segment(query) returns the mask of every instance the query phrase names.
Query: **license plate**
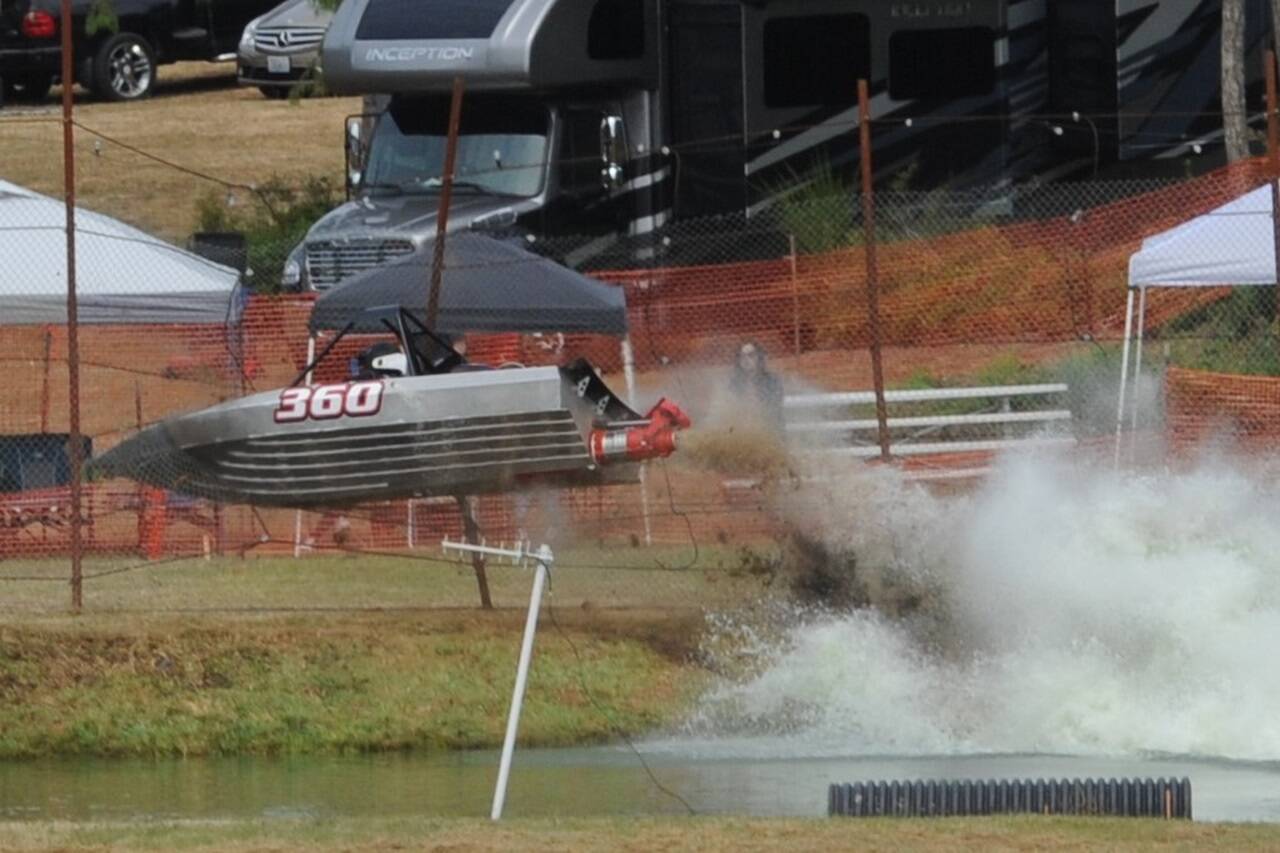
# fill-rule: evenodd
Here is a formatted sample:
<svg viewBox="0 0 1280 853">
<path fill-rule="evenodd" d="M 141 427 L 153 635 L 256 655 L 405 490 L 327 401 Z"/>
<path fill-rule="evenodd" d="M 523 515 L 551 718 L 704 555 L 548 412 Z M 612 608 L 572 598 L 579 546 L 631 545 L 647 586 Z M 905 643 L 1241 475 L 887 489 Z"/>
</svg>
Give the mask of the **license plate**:
<svg viewBox="0 0 1280 853">
<path fill-rule="evenodd" d="M 268 73 L 279 74 L 288 74 L 290 71 L 290 58 L 283 56 L 268 56 L 267 61 Z"/>
</svg>

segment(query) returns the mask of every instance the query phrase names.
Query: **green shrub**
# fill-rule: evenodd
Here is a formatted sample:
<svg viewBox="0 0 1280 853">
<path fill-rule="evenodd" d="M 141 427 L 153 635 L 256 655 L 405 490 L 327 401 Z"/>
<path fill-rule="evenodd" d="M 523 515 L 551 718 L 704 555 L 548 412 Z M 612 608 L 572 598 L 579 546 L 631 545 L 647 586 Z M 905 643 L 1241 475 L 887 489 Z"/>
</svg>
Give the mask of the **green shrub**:
<svg viewBox="0 0 1280 853">
<path fill-rule="evenodd" d="M 1275 288 L 1267 287 L 1240 287 L 1224 298 L 1182 315 L 1150 334 L 1147 341 L 1154 339 L 1169 347 L 1169 363 L 1184 367 L 1227 373 L 1262 375 L 1280 375 L 1280 348 L 1277 337 Z"/>
<path fill-rule="evenodd" d="M 856 199 L 853 189 L 844 182 L 827 161 L 823 160 L 807 175 L 792 174 L 784 187 L 777 187 L 778 201 L 777 213 L 784 231 L 795 237 L 797 252 L 804 254 L 820 253 L 859 244 L 862 238 L 861 231 L 855 228 L 854 209 Z"/>
<path fill-rule="evenodd" d="M 277 176 L 255 188 L 247 204 L 232 206 L 221 192 L 213 190 L 196 201 L 198 224 L 201 231 L 237 231 L 245 234 L 248 246 L 249 266 L 253 273 L 250 285 L 258 292 L 273 293 L 279 290 L 281 272 L 290 250 L 300 242 L 311 224 L 340 202 L 341 194 L 330 178 L 313 176 L 295 187 Z"/>
</svg>

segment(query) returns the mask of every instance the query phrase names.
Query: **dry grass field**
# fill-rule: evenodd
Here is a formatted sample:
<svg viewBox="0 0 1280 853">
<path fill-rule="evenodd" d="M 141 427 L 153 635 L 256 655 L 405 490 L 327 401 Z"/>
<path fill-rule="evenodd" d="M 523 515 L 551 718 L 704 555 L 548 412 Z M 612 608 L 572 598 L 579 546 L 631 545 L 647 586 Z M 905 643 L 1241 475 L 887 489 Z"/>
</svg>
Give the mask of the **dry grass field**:
<svg viewBox="0 0 1280 853">
<path fill-rule="evenodd" d="M 478 820 L 410 818 L 294 821 L 281 820 L 114 824 L 0 823 L 0 850 L 215 850 L 222 851 L 343 850 L 425 850 L 458 853 L 496 853 L 500 851 L 705 851 L 711 853 L 746 851 L 948 851 L 1259 851 L 1280 849 L 1280 829 L 1272 825 L 1218 824 L 1112 819 L 1037 818 L 1033 817 L 913 820 L 758 819 L 699 817 L 695 818 L 512 820 L 496 824 Z"/>
<path fill-rule="evenodd" d="M 343 159 L 342 138 L 344 117 L 360 110 L 359 98 L 315 98 L 292 102 L 267 100 L 254 88 L 237 86 L 233 64 L 183 63 L 161 67 L 155 97 L 132 104 L 100 103 L 81 91 L 75 108 L 78 200 L 82 205 L 116 217 L 170 240 L 183 241 L 196 225 L 195 199 L 220 186 L 183 170 L 197 171 L 230 183 L 259 184 L 275 176 L 294 181 L 319 174 L 341 184 Z M 62 132 L 58 101 L 60 90 L 56 88 L 47 103 L 35 108 L 5 108 L 0 114 L 0 178 L 55 196 L 62 193 Z M 163 165 L 123 146 L 133 147 L 170 163 Z"/>
</svg>

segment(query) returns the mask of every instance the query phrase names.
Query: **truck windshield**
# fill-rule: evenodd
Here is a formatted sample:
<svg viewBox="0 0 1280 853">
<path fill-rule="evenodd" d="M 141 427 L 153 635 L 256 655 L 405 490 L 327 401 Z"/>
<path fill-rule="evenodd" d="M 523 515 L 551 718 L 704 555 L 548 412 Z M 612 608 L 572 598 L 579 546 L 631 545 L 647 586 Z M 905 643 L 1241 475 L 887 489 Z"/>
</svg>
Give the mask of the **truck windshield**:
<svg viewBox="0 0 1280 853">
<path fill-rule="evenodd" d="M 476 97 L 464 99 L 455 168 L 455 187 L 460 190 L 519 197 L 535 196 L 543 187 L 550 113 L 545 106 L 522 99 Z M 363 186 L 370 192 L 421 193 L 439 191 L 445 160 L 449 107 L 448 97 L 397 98 L 377 122 L 370 149 Z"/>
</svg>

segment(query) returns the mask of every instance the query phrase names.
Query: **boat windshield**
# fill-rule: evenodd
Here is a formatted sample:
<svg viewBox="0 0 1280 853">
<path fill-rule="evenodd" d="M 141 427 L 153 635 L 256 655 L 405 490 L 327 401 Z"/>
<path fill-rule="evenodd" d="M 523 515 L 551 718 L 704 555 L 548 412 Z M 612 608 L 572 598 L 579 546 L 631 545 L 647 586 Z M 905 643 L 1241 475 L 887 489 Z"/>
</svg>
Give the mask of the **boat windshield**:
<svg viewBox="0 0 1280 853">
<path fill-rule="evenodd" d="M 456 159 L 454 185 L 457 190 L 504 196 L 531 197 L 542 189 L 546 167 L 550 113 L 547 107 L 527 98 L 517 99 L 478 96 L 464 100 Z M 444 167 L 450 103 L 448 97 L 395 98 L 390 109 L 379 118 L 372 140 L 363 186 L 370 194 L 438 192 Z"/>
</svg>

